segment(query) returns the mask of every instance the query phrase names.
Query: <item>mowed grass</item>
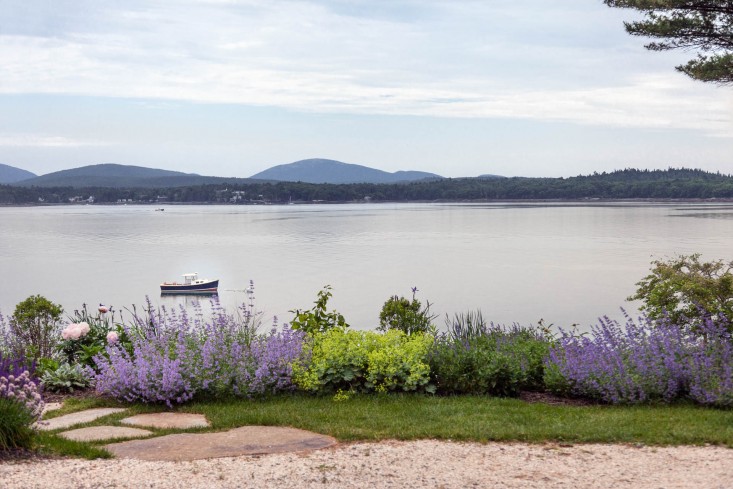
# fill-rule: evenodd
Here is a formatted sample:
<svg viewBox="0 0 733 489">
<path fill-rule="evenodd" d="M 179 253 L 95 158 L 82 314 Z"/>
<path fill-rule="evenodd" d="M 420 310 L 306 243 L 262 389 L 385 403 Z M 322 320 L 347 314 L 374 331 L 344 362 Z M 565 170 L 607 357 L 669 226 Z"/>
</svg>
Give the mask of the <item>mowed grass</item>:
<svg viewBox="0 0 733 489">
<path fill-rule="evenodd" d="M 290 426 L 330 435 L 342 441 L 396 439 L 404 440 L 433 439 L 485 442 L 490 441 L 640 443 L 658 445 L 691 444 L 715 444 L 733 447 L 733 411 L 709 409 L 690 405 L 628 406 L 557 406 L 511 399 L 472 396 L 436 397 L 413 395 L 386 395 L 382 396 L 355 396 L 341 403 L 325 397 L 292 396 L 256 401 L 237 400 L 195 403 L 182 407 L 181 411 L 204 413 L 216 429 L 226 429 L 244 425 Z"/>
<path fill-rule="evenodd" d="M 335 401 L 331 398 L 294 395 L 261 400 L 233 399 L 195 402 L 179 407 L 176 411 L 205 414 L 212 424 L 210 429 L 188 430 L 198 432 L 224 430 L 247 425 L 290 426 L 333 436 L 341 441 L 362 441 L 431 439 L 480 442 L 497 441 L 588 443 L 627 443 L 653 445 L 694 445 L 715 444 L 733 448 L 733 410 L 717 410 L 692 405 L 596 406 L 561 406 L 526 402 L 516 399 L 471 396 L 439 397 L 416 395 L 356 395 L 344 401 Z M 39 445 L 45 453 L 90 458 L 110 456 L 99 445 L 65 441 L 51 433 L 41 433 Z M 132 415 L 166 410 L 164 406 L 117 404 L 113 401 L 97 399 L 73 400 L 66 401 L 64 412 L 114 405 L 127 408 L 126 412 L 104 418 L 86 425 L 118 424 L 120 419 Z M 157 430 L 160 435 L 177 430 Z"/>
</svg>

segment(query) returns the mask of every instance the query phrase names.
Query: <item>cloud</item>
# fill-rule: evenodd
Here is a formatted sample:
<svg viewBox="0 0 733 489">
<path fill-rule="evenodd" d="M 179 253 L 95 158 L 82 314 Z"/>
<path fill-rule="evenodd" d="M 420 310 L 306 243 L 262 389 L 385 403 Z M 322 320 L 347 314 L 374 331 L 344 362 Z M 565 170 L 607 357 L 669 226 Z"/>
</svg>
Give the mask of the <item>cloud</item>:
<svg viewBox="0 0 733 489">
<path fill-rule="evenodd" d="M 106 142 L 98 141 L 79 140 L 61 136 L 54 136 L 23 133 L 25 134 L 0 134 L 0 147 L 38 147 L 61 148 L 74 148 L 92 146 L 105 146 L 111 144 Z"/>
<path fill-rule="evenodd" d="M 281 107 L 300 111 L 360 114 L 386 114 L 473 118 L 514 118 L 626 127 L 697 129 L 722 137 L 731 137 L 733 122 L 727 101 L 733 100 L 731 92 L 689 81 L 671 69 L 679 58 L 644 52 L 637 40 L 628 40 L 616 15 L 602 6 L 588 6 L 586 1 L 572 0 L 565 7 L 548 6 L 544 0 L 532 0 L 519 6 L 514 1 L 389 2 L 390 7 L 373 7 L 373 2 L 345 1 L 281 1 L 189 0 L 146 2 L 91 2 L 88 9 L 70 10 L 56 23 L 37 22 L 31 30 L 0 34 L 0 94 L 49 93 Z M 39 11 L 51 15 L 39 2 Z M 615 32 L 613 39 L 598 39 Z"/>
</svg>

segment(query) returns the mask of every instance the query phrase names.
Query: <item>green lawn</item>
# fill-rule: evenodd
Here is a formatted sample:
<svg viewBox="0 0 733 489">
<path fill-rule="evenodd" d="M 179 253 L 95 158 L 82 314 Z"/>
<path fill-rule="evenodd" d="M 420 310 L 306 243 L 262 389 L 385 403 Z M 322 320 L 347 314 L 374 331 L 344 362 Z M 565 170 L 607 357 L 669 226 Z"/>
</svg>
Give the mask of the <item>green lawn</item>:
<svg viewBox="0 0 733 489">
<path fill-rule="evenodd" d="M 561 406 L 527 403 L 521 400 L 471 396 L 443 397 L 408 395 L 354 396 L 347 400 L 338 402 L 329 397 L 296 396 L 282 396 L 267 400 L 232 400 L 196 402 L 179 407 L 179 411 L 205 414 L 212 424 L 212 430 L 222 430 L 245 425 L 291 426 L 333 436 L 342 441 L 395 439 L 408 440 L 425 438 L 484 442 L 488 441 L 640 443 L 654 445 L 699 444 L 713 444 L 733 447 L 733 410 L 718 410 L 689 405 L 629 406 Z M 67 455 L 98 457 L 100 452 L 88 444 L 60 442 L 53 434 L 43 434 L 39 443 L 48 451 Z M 127 413 L 107 417 L 89 425 L 116 423 L 122 417 L 137 413 L 164 410 L 162 406 L 131 405 Z M 63 412 L 110 405 L 110 401 L 69 399 Z M 84 445 L 93 449 L 84 453 Z"/>
</svg>

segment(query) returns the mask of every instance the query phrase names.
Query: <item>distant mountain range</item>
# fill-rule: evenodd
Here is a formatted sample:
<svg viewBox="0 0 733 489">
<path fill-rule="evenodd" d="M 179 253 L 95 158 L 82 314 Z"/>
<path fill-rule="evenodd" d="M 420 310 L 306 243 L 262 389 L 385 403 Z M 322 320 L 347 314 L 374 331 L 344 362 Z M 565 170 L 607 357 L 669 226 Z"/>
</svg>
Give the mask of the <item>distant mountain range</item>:
<svg viewBox="0 0 733 489">
<path fill-rule="evenodd" d="M 0 164 L 0 184 L 10 184 L 35 177 L 35 174 L 25 170 L 7 165 L 3 164 Z"/>
<path fill-rule="evenodd" d="M 190 186 L 225 183 L 229 182 L 242 184 L 251 183 L 250 179 L 236 178 L 212 177 L 167 170 L 149 168 L 136 166 L 106 163 L 55 172 L 18 181 L 11 183 L 14 185 L 28 187 L 77 187 L 140 188 L 161 188 Z"/>
<path fill-rule="evenodd" d="M 430 179 L 439 179 L 444 178 L 436 174 L 418 171 L 399 171 L 392 173 L 355 164 L 350 164 L 328 159 L 307 159 L 291 163 L 275 166 L 254 175 L 250 178 L 264 180 L 312 183 L 348 184 L 353 183 L 396 183 Z"/>
<path fill-rule="evenodd" d="M 391 173 L 359 165 L 324 159 L 309 159 L 270 168 L 249 178 L 236 178 L 205 176 L 175 171 L 109 163 L 93 165 L 55 172 L 39 176 L 24 170 L 5 165 L 0 165 L 0 184 L 9 184 L 26 187 L 77 187 L 146 188 L 162 188 L 191 186 L 213 184 L 243 184 L 270 181 L 343 184 L 348 183 L 394 183 L 443 178 L 438 175 L 416 171 L 400 171 Z"/>
</svg>

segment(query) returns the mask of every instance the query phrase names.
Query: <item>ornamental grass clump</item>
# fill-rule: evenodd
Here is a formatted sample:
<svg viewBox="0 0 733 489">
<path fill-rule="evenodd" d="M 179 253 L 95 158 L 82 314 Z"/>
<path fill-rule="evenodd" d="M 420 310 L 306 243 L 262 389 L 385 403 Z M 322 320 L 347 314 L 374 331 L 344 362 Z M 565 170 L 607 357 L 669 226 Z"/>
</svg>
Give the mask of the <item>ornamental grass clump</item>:
<svg viewBox="0 0 733 489">
<path fill-rule="evenodd" d="M 679 325 L 666 318 L 658 320 L 643 317 L 637 322 L 627 316 L 624 328 L 616 321 L 604 318 L 592 328 L 590 336 L 580 336 L 564 333 L 547 358 L 545 379 L 548 389 L 561 394 L 568 394 L 592 398 L 615 404 L 654 401 L 670 402 L 677 399 L 689 398 L 701 404 L 727 406 L 733 404 L 733 347 L 727 318 L 701 315 L 703 322 L 682 320 Z"/>
<path fill-rule="evenodd" d="M 24 362 L 4 358 L 0 354 L 0 450 L 6 450 L 16 448 L 29 448 L 36 433 L 34 425 L 41 418 L 44 404 L 38 389 L 38 384 L 27 369 L 19 373 L 18 369 Z"/>
<path fill-rule="evenodd" d="M 439 394 L 474 394 L 508 396 L 517 396 L 521 390 L 540 390 L 543 386 L 544 359 L 549 350 L 551 338 L 539 328 L 525 327 L 515 324 L 510 327 L 485 322 L 482 317 L 480 311 L 457 315 L 447 321 L 447 332 L 437 338 L 430 356 L 430 364 L 432 375 Z"/>
</svg>

